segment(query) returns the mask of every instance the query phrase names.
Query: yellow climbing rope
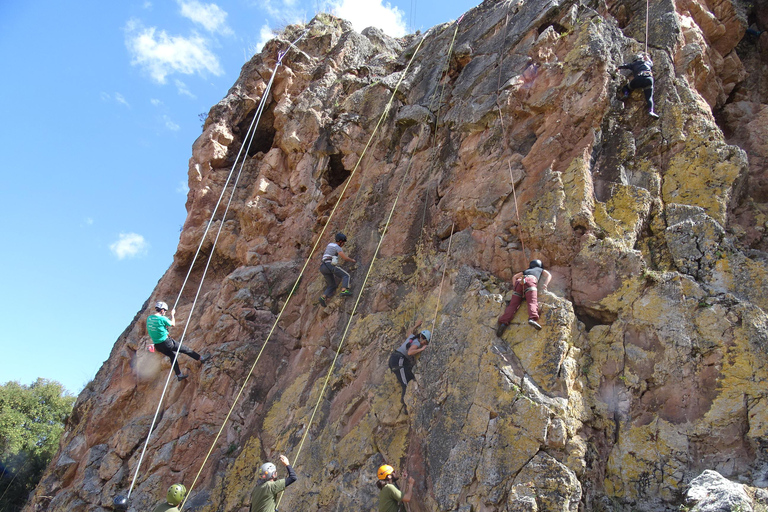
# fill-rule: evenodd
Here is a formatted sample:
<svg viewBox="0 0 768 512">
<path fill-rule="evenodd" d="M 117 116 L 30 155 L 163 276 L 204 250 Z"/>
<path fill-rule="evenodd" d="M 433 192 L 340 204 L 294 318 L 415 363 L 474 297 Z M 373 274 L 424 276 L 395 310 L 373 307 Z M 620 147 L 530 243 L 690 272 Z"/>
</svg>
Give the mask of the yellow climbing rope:
<svg viewBox="0 0 768 512">
<path fill-rule="evenodd" d="M 183 509 L 204 468 L 234 409 L 243 393 L 248 382 L 266 346 L 281 318 L 290 300 L 294 294 L 305 271 L 336 211 L 364 156 L 384 119 L 390 109 L 397 91 L 421 46 L 429 33 L 429 30 L 420 41 L 409 62 L 396 85 L 386 106 L 363 151 L 360 156 L 327 220 L 302 268 L 296 281 L 284 303 L 243 383 L 230 408 L 194 479 L 192 484 L 189 488 L 185 499 L 179 507 L 179 510 Z"/>
</svg>

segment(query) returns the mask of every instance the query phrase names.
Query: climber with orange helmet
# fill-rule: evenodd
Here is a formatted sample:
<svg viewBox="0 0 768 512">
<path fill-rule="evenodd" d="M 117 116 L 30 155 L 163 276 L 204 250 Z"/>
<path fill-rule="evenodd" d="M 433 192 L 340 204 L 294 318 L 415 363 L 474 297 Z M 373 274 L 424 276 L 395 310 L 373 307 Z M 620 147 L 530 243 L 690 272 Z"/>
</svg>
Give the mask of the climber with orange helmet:
<svg viewBox="0 0 768 512">
<path fill-rule="evenodd" d="M 326 307 L 327 301 L 333 294 L 338 286 L 340 279 L 342 286 L 341 291 L 339 295 L 345 297 L 351 296 L 353 292 L 349 289 L 350 283 L 350 275 L 339 266 L 339 259 L 351 263 L 356 263 L 356 260 L 347 256 L 342 249 L 347 241 L 347 236 L 340 232 L 335 235 L 335 241 L 328 244 L 323 255 L 320 270 L 326 281 L 327 286 L 318 301 L 321 306 Z"/>
<path fill-rule="evenodd" d="M 398 478 L 395 474 L 393 467 L 385 464 L 379 467 L 377 474 L 378 477 L 377 486 L 380 490 L 378 512 L 398 512 L 401 503 L 407 503 L 411 501 L 414 483 L 414 479 L 408 476 L 407 472 L 403 471 L 402 477 L 407 479 L 407 485 L 405 493 L 400 490 L 396 483 Z"/>
<path fill-rule="evenodd" d="M 153 510 L 153 512 L 179 512 L 178 506 L 183 502 L 186 496 L 187 492 L 186 488 L 180 484 L 174 484 L 169 487 L 166 496 L 166 501 L 158 504 Z"/>
<path fill-rule="evenodd" d="M 501 317 L 497 320 L 496 335 L 500 337 L 513 318 L 524 298 L 527 304 L 529 318 L 528 323 L 539 331 L 542 327 L 538 322 L 539 318 L 537 290 L 538 283 L 541 282 L 543 290 L 546 291 L 551 278 L 551 274 L 543 268 L 542 261 L 537 259 L 530 262 L 528 269 L 513 276 L 514 287 L 512 297 Z"/>
<path fill-rule="evenodd" d="M 168 305 L 165 302 L 159 301 L 155 305 L 156 313 L 148 316 L 146 324 L 148 333 L 153 343 L 152 348 L 158 352 L 168 357 L 173 363 L 173 368 L 177 378 L 180 381 L 188 377 L 188 374 L 182 374 L 179 366 L 178 361 L 174 361 L 176 352 L 183 353 L 202 363 L 210 359 L 210 355 L 201 356 L 200 354 L 184 345 L 182 345 L 180 351 L 178 342 L 169 336 L 169 327 L 175 326 L 175 309 L 171 310 L 171 317 L 169 320 L 165 315 L 168 309 Z"/>
<path fill-rule="evenodd" d="M 276 512 L 277 495 L 283 491 L 290 485 L 297 480 L 297 476 L 293 468 L 290 466 L 288 458 L 284 455 L 279 455 L 280 461 L 285 465 L 289 477 L 278 480 L 276 466 L 272 463 L 268 462 L 263 464 L 260 469 L 258 479 L 256 485 L 251 494 L 251 501 L 250 512 Z"/>
<path fill-rule="evenodd" d="M 643 52 L 637 54 L 632 62 L 620 65 L 618 69 L 627 69 L 631 71 L 633 75 L 633 79 L 621 89 L 621 99 L 624 100 L 628 99 L 632 91 L 638 89 L 643 89 L 649 114 L 654 119 L 660 118 L 654 111 L 653 93 L 654 89 L 654 82 L 652 72 L 653 63 L 649 55 Z"/>
<path fill-rule="evenodd" d="M 412 333 L 390 356 L 388 363 L 389 368 L 395 375 L 402 388 L 401 399 L 405 407 L 404 397 L 408 382 L 415 379 L 412 369 L 414 362 L 414 356 L 426 349 L 431 339 L 431 332 L 428 330 L 418 330 L 422 323 L 418 321 L 413 328 Z"/>
</svg>

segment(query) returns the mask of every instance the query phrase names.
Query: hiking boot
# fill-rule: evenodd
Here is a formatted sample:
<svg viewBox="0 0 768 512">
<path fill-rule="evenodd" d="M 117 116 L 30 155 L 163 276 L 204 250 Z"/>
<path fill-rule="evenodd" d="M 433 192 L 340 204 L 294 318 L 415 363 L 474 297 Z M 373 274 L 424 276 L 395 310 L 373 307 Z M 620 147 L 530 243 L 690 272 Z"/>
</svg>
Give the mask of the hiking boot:
<svg viewBox="0 0 768 512">
<path fill-rule="evenodd" d="M 497 322 L 496 331 L 496 335 L 497 337 L 501 337 L 503 333 L 507 326 L 507 324 L 502 324 L 504 323 Z"/>
<path fill-rule="evenodd" d="M 189 377 L 188 376 L 187 374 L 178 374 L 177 377 L 178 381 L 181 381 Z"/>
<path fill-rule="evenodd" d="M 649 116 L 655 119 L 659 119 L 660 116 L 657 114 L 652 110 L 648 112 Z"/>
<path fill-rule="evenodd" d="M 542 328 L 542 327 L 536 320 L 530 319 L 528 320 L 528 324 L 532 326 L 537 330 L 541 330 Z"/>
<path fill-rule="evenodd" d="M 348 289 L 341 292 L 340 292 L 339 296 L 346 297 L 352 296 L 352 294 L 351 290 Z"/>
<path fill-rule="evenodd" d="M 200 357 L 199 361 L 202 364 L 206 362 L 211 359 L 212 355 L 210 354 L 206 354 Z"/>
<path fill-rule="evenodd" d="M 322 296 L 318 299 L 318 304 L 323 307 L 327 307 L 326 297 Z"/>
</svg>

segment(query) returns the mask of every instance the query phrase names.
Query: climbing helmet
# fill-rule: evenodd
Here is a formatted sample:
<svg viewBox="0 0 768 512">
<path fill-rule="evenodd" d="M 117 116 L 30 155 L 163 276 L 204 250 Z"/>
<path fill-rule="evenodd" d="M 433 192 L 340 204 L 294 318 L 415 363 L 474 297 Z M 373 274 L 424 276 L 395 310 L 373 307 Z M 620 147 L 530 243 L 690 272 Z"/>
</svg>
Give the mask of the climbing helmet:
<svg viewBox="0 0 768 512">
<path fill-rule="evenodd" d="M 276 467 L 274 464 L 267 462 L 262 465 L 259 472 L 259 478 L 265 480 L 269 480 L 275 477 L 276 473 Z"/>
<path fill-rule="evenodd" d="M 384 464 L 386 465 L 383 465 L 378 468 L 377 475 L 379 480 L 384 480 L 390 475 L 394 473 L 394 469 L 392 466 L 388 465 Z"/>
<path fill-rule="evenodd" d="M 185 487 L 181 484 L 174 484 L 169 487 L 167 494 L 167 503 L 170 505 L 175 506 L 179 504 L 183 501 L 186 496 L 187 491 Z"/>
<path fill-rule="evenodd" d="M 338 242 L 345 242 L 348 240 L 347 239 L 346 235 L 340 232 L 335 235 L 335 241 Z"/>
<path fill-rule="evenodd" d="M 159 301 L 157 303 L 156 301 L 155 308 L 156 310 L 160 310 L 163 309 L 168 310 L 168 306 L 165 302 Z"/>
<path fill-rule="evenodd" d="M 428 330 L 422 330 L 419 335 L 426 339 L 427 343 L 431 341 L 431 332 Z"/>
<path fill-rule="evenodd" d="M 532 261 L 531 261 L 529 265 L 529 268 L 542 268 L 543 270 L 543 265 L 541 261 L 542 260 L 537 259 Z"/>
</svg>

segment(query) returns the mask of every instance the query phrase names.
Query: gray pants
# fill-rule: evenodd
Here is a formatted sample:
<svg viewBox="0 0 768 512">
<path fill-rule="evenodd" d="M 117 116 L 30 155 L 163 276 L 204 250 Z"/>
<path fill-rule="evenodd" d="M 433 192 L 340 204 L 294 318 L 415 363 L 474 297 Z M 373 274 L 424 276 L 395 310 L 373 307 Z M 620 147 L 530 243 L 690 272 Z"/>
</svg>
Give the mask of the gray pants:
<svg viewBox="0 0 768 512">
<path fill-rule="evenodd" d="M 330 262 L 325 262 L 320 265 L 320 270 L 326 281 L 327 285 L 323 294 L 325 297 L 329 297 L 334 294 L 338 284 L 337 278 L 341 279 L 342 287 L 345 288 L 349 288 L 350 275 L 340 267 L 332 265 Z"/>
</svg>

